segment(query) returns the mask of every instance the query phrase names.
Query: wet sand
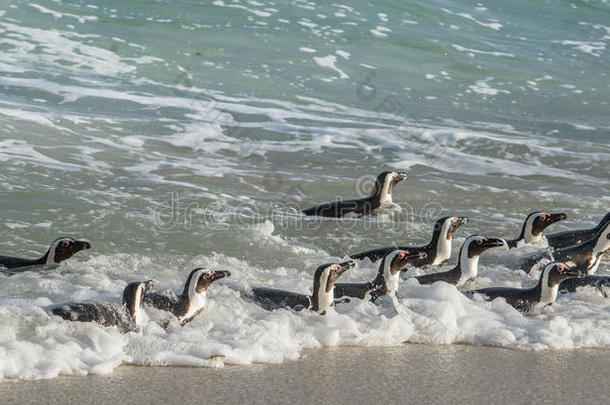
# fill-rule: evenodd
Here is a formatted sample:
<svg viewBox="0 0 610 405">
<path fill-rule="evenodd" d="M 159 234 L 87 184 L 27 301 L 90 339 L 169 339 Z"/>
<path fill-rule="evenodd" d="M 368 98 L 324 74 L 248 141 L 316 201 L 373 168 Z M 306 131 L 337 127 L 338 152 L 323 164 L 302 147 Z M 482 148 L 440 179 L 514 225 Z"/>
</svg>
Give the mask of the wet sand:
<svg viewBox="0 0 610 405">
<path fill-rule="evenodd" d="M 488 347 L 406 345 L 398 348 L 332 348 L 305 351 L 300 360 L 274 365 L 227 366 L 221 369 L 122 366 L 108 376 L 62 377 L 50 380 L 26 381 L 6 381 L 0 384 L 0 404 L 76 404 L 141 403 L 147 402 L 169 404 L 354 404 L 455 403 L 492 404 L 605 403 L 610 393 L 608 371 L 610 352 L 602 350 L 583 350 L 530 352 Z"/>
</svg>

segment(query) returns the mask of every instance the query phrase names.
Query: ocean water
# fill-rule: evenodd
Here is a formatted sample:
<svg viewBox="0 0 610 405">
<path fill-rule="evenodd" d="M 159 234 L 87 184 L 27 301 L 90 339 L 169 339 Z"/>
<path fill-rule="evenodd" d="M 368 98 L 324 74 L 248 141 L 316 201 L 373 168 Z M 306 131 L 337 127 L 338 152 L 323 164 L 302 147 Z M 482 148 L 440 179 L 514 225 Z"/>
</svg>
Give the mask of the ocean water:
<svg viewBox="0 0 610 405">
<path fill-rule="evenodd" d="M 35 1 L 0 2 L 0 254 L 35 257 L 62 235 L 88 239 L 94 247 L 53 270 L 0 277 L 0 377 L 25 379 L 110 372 L 120 364 L 220 367 L 224 364 L 277 363 L 297 358 L 304 348 L 341 345 L 394 346 L 404 343 L 493 345 L 526 350 L 610 347 L 610 301 L 592 289 L 561 297 L 555 305 L 526 317 L 501 302 L 473 302 L 449 285 L 420 286 L 410 280 L 401 284 L 397 306 L 354 301 L 326 317 L 287 311 L 266 312 L 242 298 L 249 287 L 264 285 L 311 293 L 314 267 L 362 250 L 394 243 L 424 244 L 430 236 L 431 224 L 439 215 L 468 215 L 472 221 L 458 231 L 454 248 L 470 233 L 516 238 L 524 216 L 533 210 L 566 212 L 569 220 L 552 226 L 551 231 L 592 226 L 610 209 L 610 79 L 610 6 L 607 1 L 486 2 L 446 1 L 317 3 L 308 1 Z M 46 306 L 70 300 L 117 301 L 128 281 L 153 278 L 159 290 L 180 290 L 190 268 L 202 266 L 231 270 L 232 276 L 211 286 L 207 310 L 185 328 L 158 326 L 164 314 L 148 311 L 150 321 L 137 333 L 123 335 L 111 328 L 62 321 L 45 314 Z M 303 219 L 296 211 L 322 201 L 367 194 L 375 174 L 387 169 L 408 171 L 409 179 L 394 189 L 395 208 L 376 217 L 338 220 Z M 487 254 L 481 261 L 477 286 L 533 284 L 535 276 L 512 270 L 516 258 L 537 248 Z M 343 278 L 351 281 L 372 279 L 375 266 L 365 261 Z M 610 270 L 606 259 L 598 272 Z"/>
</svg>

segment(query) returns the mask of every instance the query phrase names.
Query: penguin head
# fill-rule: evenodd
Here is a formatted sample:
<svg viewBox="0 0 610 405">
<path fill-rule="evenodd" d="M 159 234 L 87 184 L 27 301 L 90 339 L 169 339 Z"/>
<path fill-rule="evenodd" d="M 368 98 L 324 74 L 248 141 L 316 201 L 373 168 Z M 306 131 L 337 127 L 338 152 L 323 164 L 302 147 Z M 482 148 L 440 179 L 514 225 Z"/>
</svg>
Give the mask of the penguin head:
<svg viewBox="0 0 610 405">
<path fill-rule="evenodd" d="M 414 261 L 427 258 L 427 254 L 424 252 L 411 252 L 407 250 L 394 250 L 387 254 L 384 258 L 380 266 L 380 271 L 386 271 L 391 275 L 395 275 L 405 268 L 408 264 Z"/>
<path fill-rule="evenodd" d="M 562 213 L 533 212 L 527 216 L 522 232 L 522 237 L 525 241 L 527 243 L 540 237 L 545 229 L 552 224 L 566 219 L 568 215 Z"/>
<path fill-rule="evenodd" d="M 227 277 L 228 277 L 232 274 L 228 271 L 210 269 L 208 268 L 196 268 L 190 272 L 185 284 L 183 295 L 190 297 L 196 294 L 200 294 L 206 291 L 209 286 L 215 281 Z"/>
<path fill-rule="evenodd" d="M 460 226 L 469 223 L 469 218 L 465 216 L 457 217 L 455 216 L 451 217 L 447 216 L 438 219 L 435 224 L 435 232 L 440 232 L 440 237 L 444 237 L 448 240 L 451 240 L 457 230 Z"/>
<path fill-rule="evenodd" d="M 594 250 L 595 253 L 607 252 L 610 247 L 610 222 L 609 222 L 597 232 L 596 236 L 593 237 L 598 239 L 597 240 Z"/>
<path fill-rule="evenodd" d="M 559 285 L 562 281 L 568 278 L 573 277 L 581 277 L 586 275 L 586 269 L 574 267 L 570 267 L 563 263 L 557 262 L 553 262 L 546 265 L 541 276 L 542 280 L 548 287 L 552 288 Z"/>
<path fill-rule="evenodd" d="M 375 187 L 372 194 L 373 196 L 378 195 L 381 193 L 384 193 L 388 195 L 391 195 L 395 185 L 404 180 L 408 177 L 406 172 L 384 171 L 377 176 Z"/>
<path fill-rule="evenodd" d="M 488 238 L 483 236 L 477 235 L 470 235 L 464 242 L 461 249 L 460 256 L 462 258 L 466 258 L 471 259 L 479 256 L 485 251 L 492 248 L 501 247 L 505 244 L 504 240 L 496 238 Z"/>
<path fill-rule="evenodd" d="M 153 280 L 146 280 L 148 281 L 135 282 L 129 283 L 125 288 L 123 292 L 123 303 L 127 308 L 130 314 L 136 325 L 138 325 L 140 321 L 141 304 L 145 293 L 148 292 L 153 285 Z"/>
<path fill-rule="evenodd" d="M 84 241 L 78 241 L 69 237 L 62 237 L 54 241 L 51 245 L 47 253 L 47 257 L 46 264 L 58 264 L 65 260 L 70 258 L 79 251 L 91 248 L 91 243 Z"/>
<path fill-rule="evenodd" d="M 341 274 L 355 266 L 355 261 L 350 260 L 340 263 L 330 263 L 319 266 L 316 270 L 314 277 L 314 290 L 321 288 L 327 293 L 331 291 L 336 281 Z"/>
</svg>

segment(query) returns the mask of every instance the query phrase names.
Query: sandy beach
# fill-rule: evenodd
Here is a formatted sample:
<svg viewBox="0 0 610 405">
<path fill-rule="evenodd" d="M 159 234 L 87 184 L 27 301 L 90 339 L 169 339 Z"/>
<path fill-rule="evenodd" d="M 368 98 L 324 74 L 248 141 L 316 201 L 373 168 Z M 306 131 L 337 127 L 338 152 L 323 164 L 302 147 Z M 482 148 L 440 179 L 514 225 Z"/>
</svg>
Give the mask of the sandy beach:
<svg viewBox="0 0 610 405">
<path fill-rule="evenodd" d="M 110 375 L 100 376 L 72 377 L 33 381 L 6 381 L 0 384 L 0 404 L 92 404 L 148 402 L 174 404 L 204 403 L 209 404 L 309 404 L 315 403 L 350 404 L 456 403 L 499 404 L 596 403 L 610 394 L 610 386 L 601 383 L 605 378 L 610 357 L 609 352 L 598 350 L 547 351 L 538 352 L 456 345 L 450 346 L 407 345 L 399 348 L 334 348 L 305 351 L 300 360 L 276 365 L 229 366 L 222 369 L 123 366 Z"/>
</svg>

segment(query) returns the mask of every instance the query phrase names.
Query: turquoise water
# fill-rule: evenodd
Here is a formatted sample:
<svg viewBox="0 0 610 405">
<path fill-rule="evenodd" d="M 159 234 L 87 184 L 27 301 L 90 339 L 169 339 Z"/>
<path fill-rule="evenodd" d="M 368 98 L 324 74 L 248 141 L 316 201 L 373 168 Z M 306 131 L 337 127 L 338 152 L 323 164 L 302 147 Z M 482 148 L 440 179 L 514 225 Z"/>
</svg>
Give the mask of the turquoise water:
<svg viewBox="0 0 610 405">
<path fill-rule="evenodd" d="M 257 320 L 285 326 L 284 320 L 270 320 L 239 299 L 238 292 L 252 285 L 271 284 L 307 291 L 315 265 L 364 249 L 399 242 L 420 243 L 429 237 L 430 222 L 440 215 L 468 215 L 473 221 L 458 234 L 457 245 L 471 232 L 506 237 L 516 236 L 524 215 L 533 210 L 566 211 L 569 221 L 553 226 L 557 230 L 593 225 L 610 207 L 609 43 L 610 7 L 606 1 L 420 2 L 395 1 L 338 3 L 241 1 L 37 1 L 0 2 L 0 229 L 2 254 L 33 256 L 45 250 L 51 241 L 64 234 L 91 240 L 94 249 L 78 256 L 57 273 L 3 278 L 0 320 L 12 331 L 0 336 L 5 349 L 23 341 L 39 350 L 61 353 L 62 331 L 53 343 L 29 338 L 32 326 L 9 313 L 14 304 L 34 319 L 34 326 L 62 329 L 64 324 L 41 317 L 39 308 L 67 299 L 114 299 L 129 280 L 153 277 L 162 288 L 178 289 L 189 266 L 207 265 L 230 269 L 235 276 L 219 287 L 216 307 L 226 318 L 201 319 L 201 325 L 215 325 L 192 337 L 194 347 L 203 340 L 227 354 L 231 362 L 278 361 L 297 356 L 300 348 L 320 344 L 369 344 L 375 340 L 362 330 L 380 325 L 364 315 L 336 336 L 313 320 L 315 332 L 291 340 L 300 317 L 289 315 L 286 334 L 260 342 L 255 355 L 241 347 L 226 314 L 245 314 L 243 335 L 258 329 Z M 393 332 L 382 344 L 396 344 L 406 340 L 439 343 L 463 342 L 529 348 L 609 346 L 610 336 L 586 340 L 589 322 L 578 318 L 605 304 L 594 294 L 585 295 L 586 311 L 559 315 L 585 323 L 565 341 L 534 332 L 541 329 L 560 334 L 551 314 L 532 324 L 521 318 L 519 335 L 508 308 L 486 310 L 500 332 L 492 336 L 469 335 L 451 323 L 461 315 L 438 316 L 434 311 L 421 313 L 430 323 L 439 322 L 449 333 L 383 324 Z M 188 347 L 186 333 L 162 337 L 143 355 L 140 347 L 150 334 L 130 340 L 95 328 L 69 334 L 85 352 L 92 344 L 78 333 L 109 334 L 113 349 L 96 351 L 104 360 L 60 369 L 65 373 L 111 370 L 119 362 L 208 365 L 206 355 Z M 401 214 L 367 220 L 305 221 L 291 212 L 339 196 L 365 195 L 375 174 L 386 169 L 407 170 L 410 178 L 393 192 Z M 481 285 L 532 283 L 526 275 L 513 276 L 506 261 L 485 263 Z M 23 366 L 13 376 L 53 376 L 57 369 L 31 366 L 16 350 L 12 359 Z M 350 277 L 354 280 L 370 277 L 376 270 L 372 264 Z M 345 338 L 351 333 L 365 333 L 357 340 Z M 185 346 L 170 346 L 171 339 L 182 340 Z M 189 360 L 175 354 L 189 352 Z M 175 357 L 161 355 L 167 348 Z"/>
</svg>

